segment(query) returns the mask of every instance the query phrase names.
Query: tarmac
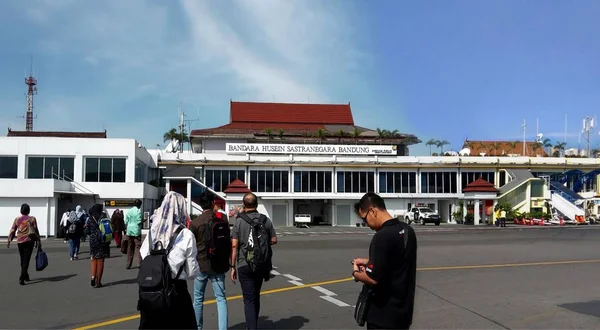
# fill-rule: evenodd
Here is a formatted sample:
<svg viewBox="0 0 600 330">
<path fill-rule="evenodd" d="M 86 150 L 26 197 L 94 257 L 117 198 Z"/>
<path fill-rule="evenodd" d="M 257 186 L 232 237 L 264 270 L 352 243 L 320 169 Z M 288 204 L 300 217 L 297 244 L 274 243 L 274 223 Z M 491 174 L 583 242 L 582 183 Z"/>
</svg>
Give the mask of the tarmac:
<svg viewBox="0 0 600 330">
<path fill-rule="evenodd" d="M 597 284 L 600 273 L 600 226 L 556 227 L 480 227 L 453 225 L 430 226 L 415 225 L 418 238 L 418 271 L 416 301 L 413 329 L 594 329 L 600 327 L 600 288 Z M 79 261 L 69 261 L 68 248 L 61 240 L 49 239 L 42 245 L 49 257 L 49 267 L 41 272 L 36 272 L 33 261 L 30 268 L 31 282 L 24 286 L 18 285 L 19 259 L 16 245 L 0 250 L 1 278 L 0 328 L 26 329 L 132 329 L 138 327 L 136 269 L 126 270 L 124 257 L 115 247 L 105 265 L 104 288 L 92 288 L 89 283 L 90 264 L 87 243 L 83 243 Z M 274 247 L 274 263 L 276 267 L 272 279 L 263 285 L 260 327 L 266 329 L 338 329 L 359 328 L 353 320 L 353 311 L 360 285 L 351 280 L 351 260 L 356 257 L 366 257 L 373 232 L 367 228 L 278 228 L 280 243 Z M 227 283 L 229 329 L 245 329 L 243 307 L 239 283 L 234 285 L 228 278 Z M 204 312 L 204 329 L 215 329 L 217 325 L 217 311 L 210 286 L 208 284 Z"/>
</svg>

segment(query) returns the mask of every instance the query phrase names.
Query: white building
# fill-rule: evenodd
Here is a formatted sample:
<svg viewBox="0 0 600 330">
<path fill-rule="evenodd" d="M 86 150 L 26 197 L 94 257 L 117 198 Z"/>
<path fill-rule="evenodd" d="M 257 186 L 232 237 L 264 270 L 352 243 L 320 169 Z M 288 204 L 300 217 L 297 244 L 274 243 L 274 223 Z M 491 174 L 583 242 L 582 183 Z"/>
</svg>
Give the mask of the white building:
<svg viewBox="0 0 600 330">
<path fill-rule="evenodd" d="M 310 214 L 313 221 L 336 226 L 352 226 L 359 222 L 351 207 L 365 192 L 377 192 L 384 198 L 388 209 L 394 216 L 402 216 L 415 205 L 426 206 L 438 212 L 442 222 L 452 222 L 454 213 L 466 210 L 482 223 L 492 220 L 491 214 L 495 203 L 510 203 L 516 209 L 525 212 L 546 210 L 545 201 L 549 201 L 548 184 L 539 177 L 544 174 L 557 177 L 567 170 L 578 169 L 584 175 L 593 171 L 599 164 L 598 160 L 543 157 L 471 156 L 409 157 L 407 145 L 420 142 L 414 135 L 384 132 L 355 125 L 349 105 L 286 104 L 231 102 L 231 122 L 220 127 L 191 131 L 191 152 L 159 154 L 159 164 L 168 189 L 178 191 L 188 198 L 192 212 L 199 212 L 199 206 L 194 202 L 204 189 L 209 189 L 221 197 L 232 215 L 239 209 L 239 198 L 227 193 L 227 186 L 237 178 L 245 183 L 259 198 L 259 210 L 271 217 L 277 226 L 292 226 L 297 215 Z M 498 193 L 494 199 L 478 200 L 463 194 L 463 188 L 480 178 L 496 186 Z M 589 180 L 586 187 L 597 191 L 597 180 Z M 514 153 L 507 148 L 518 148 L 516 142 L 514 146 L 503 146 L 507 153 Z M 486 143 L 479 143 L 472 147 L 482 147 Z"/>
<path fill-rule="evenodd" d="M 143 200 L 143 209 L 147 212 L 154 209 L 160 196 L 158 172 L 156 162 L 147 150 L 139 145 L 134 139 L 107 139 L 106 132 L 96 133 L 45 132 L 23 132 L 9 131 L 8 137 L 0 137 L 0 226 L 4 231 L 3 236 L 8 235 L 12 222 L 19 214 L 21 204 L 26 203 L 31 206 L 31 215 L 37 218 L 41 236 L 53 236 L 57 234 L 57 227 L 63 212 L 69 208 L 74 209 L 78 204 L 88 210 L 94 203 L 104 203 L 110 215 L 116 208 L 128 210 L 135 199 Z"/>
</svg>

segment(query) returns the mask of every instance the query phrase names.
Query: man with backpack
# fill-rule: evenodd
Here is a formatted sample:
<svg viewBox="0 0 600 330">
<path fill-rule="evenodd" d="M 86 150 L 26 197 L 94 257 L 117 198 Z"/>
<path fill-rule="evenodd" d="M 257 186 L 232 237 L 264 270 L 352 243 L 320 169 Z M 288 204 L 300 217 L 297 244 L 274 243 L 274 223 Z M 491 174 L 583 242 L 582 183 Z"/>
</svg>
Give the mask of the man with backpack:
<svg viewBox="0 0 600 330">
<path fill-rule="evenodd" d="M 214 195 L 206 191 L 200 195 L 199 205 L 203 208 L 203 213 L 192 221 L 190 228 L 196 239 L 197 249 L 197 259 L 201 273 L 196 278 L 194 284 L 194 307 L 198 329 L 202 329 L 203 325 L 203 312 L 204 294 L 208 280 L 210 279 L 217 303 L 218 319 L 219 330 L 227 330 L 228 316 L 225 288 L 225 274 L 230 268 L 231 242 L 231 235 L 227 218 L 221 213 L 214 211 L 215 207 Z"/>
<path fill-rule="evenodd" d="M 272 251 L 271 246 L 277 243 L 276 233 L 270 219 L 257 211 L 258 203 L 257 197 L 252 193 L 247 193 L 243 199 L 244 212 L 240 213 L 235 220 L 232 232 L 231 279 L 234 283 L 239 275 L 243 296 L 246 325 L 246 329 L 257 329 L 260 310 L 260 292 L 264 281 L 269 281 L 272 268 Z"/>
</svg>

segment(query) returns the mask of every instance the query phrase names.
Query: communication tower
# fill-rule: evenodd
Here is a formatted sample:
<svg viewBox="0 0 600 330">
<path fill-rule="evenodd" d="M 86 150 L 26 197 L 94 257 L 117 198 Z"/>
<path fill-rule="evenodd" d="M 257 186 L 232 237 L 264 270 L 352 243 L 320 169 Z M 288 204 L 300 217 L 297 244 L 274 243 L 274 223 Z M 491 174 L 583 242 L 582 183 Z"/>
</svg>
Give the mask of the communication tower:
<svg viewBox="0 0 600 330">
<path fill-rule="evenodd" d="M 591 157 L 590 142 L 590 133 L 594 130 L 595 126 L 595 118 L 588 116 L 589 117 L 585 117 L 583 121 L 583 125 L 582 134 L 584 134 L 586 139 L 587 147 L 587 157 Z"/>
<path fill-rule="evenodd" d="M 33 96 L 37 94 L 37 80 L 33 76 L 33 64 L 30 71 L 29 77 L 25 78 L 25 82 L 28 87 L 27 98 L 26 123 L 26 131 L 30 132 L 33 131 L 33 124 L 34 116 L 33 112 L 34 108 L 33 101 Z"/>
</svg>

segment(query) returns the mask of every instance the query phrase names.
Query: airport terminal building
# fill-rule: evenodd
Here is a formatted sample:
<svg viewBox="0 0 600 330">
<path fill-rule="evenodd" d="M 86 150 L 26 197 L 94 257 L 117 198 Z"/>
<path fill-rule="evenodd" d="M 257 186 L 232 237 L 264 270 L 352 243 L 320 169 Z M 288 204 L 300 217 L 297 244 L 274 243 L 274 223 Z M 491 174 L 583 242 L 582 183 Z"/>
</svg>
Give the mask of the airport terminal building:
<svg viewBox="0 0 600 330">
<path fill-rule="evenodd" d="M 578 195 L 569 189 L 585 178 L 585 184 L 579 187 L 579 192 L 587 191 L 590 198 L 597 195 L 597 159 L 577 158 L 521 157 L 522 143 L 495 144 L 492 148 L 503 148 L 502 156 L 470 155 L 466 156 L 414 157 L 409 155 L 408 146 L 420 142 L 415 135 L 371 129 L 357 125 L 354 121 L 350 105 L 328 105 L 230 102 L 230 123 L 219 127 L 191 131 L 191 148 L 190 152 L 162 153 L 157 158 L 168 189 L 180 192 L 188 197 L 193 213 L 200 209 L 194 201 L 204 189 L 208 189 L 221 197 L 223 203 L 232 215 L 240 208 L 242 191 L 253 191 L 259 198 L 259 211 L 268 214 L 277 226 L 293 226 L 296 219 L 309 215 L 313 224 L 326 224 L 336 226 L 353 226 L 360 221 L 352 210 L 352 206 L 365 192 L 375 192 L 384 197 L 391 214 L 404 218 L 414 207 L 425 207 L 435 211 L 443 222 L 454 222 L 457 213 L 473 213 L 477 224 L 483 224 L 492 220 L 493 207 L 499 203 L 509 203 L 522 212 L 545 210 L 553 191 L 559 191 L 565 197 L 563 190 Z M 474 148 L 484 149 L 487 142 L 471 142 Z M 482 187 L 480 179 L 493 187 Z M 528 143 L 527 150 L 536 148 Z M 560 181 L 560 187 L 552 187 Z M 574 206 L 576 198 L 570 201 Z"/>
</svg>

